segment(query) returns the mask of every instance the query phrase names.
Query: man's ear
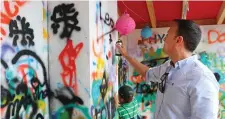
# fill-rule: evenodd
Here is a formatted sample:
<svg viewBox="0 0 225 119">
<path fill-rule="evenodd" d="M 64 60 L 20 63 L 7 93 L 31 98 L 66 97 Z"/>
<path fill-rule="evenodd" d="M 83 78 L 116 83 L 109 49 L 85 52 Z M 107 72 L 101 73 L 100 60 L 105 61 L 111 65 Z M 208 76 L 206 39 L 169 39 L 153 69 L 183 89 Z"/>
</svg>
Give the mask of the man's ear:
<svg viewBox="0 0 225 119">
<path fill-rule="evenodd" d="M 183 41 L 183 36 L 179 36 L 176 38 L 176 42 L 179 44 L 181 44 Z"/>
</svg>

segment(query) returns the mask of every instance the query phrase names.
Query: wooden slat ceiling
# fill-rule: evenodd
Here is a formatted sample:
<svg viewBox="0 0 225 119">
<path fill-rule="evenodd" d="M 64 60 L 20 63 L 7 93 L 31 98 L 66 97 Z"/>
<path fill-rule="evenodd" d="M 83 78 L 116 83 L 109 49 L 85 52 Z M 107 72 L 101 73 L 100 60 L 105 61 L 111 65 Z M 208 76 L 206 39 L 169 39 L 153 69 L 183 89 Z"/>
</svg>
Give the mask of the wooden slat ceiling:
<svg viewBox="0 0 225 119">
<path fill-rule="evenodd" d="M 164 27 L 168 27 L 172 20 L 175 19 L 189 19 L 193 20 L 200 25 L 210 25 L 221 24 L 225 24 L 225 1 L 192 1 L 185 0 L 181 1 L 118 1 L 118 11 L 120 11 L 120 15 L 124 13 L 125 11 L 130 14 L 131 17 L 135 20 L 136 24 L 136 29 L 140 29 L 147 25 L 148 25 L 153 28 Z M 138 14 L 139 16 L 135 15 Z"/>
</svg>

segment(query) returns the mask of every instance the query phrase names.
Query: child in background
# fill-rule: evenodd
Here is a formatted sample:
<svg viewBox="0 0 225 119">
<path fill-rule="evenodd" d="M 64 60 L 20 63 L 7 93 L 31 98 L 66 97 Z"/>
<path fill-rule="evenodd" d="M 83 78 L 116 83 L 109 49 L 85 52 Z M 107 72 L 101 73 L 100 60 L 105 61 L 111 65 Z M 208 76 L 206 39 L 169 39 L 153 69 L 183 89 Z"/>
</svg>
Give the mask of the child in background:
<svg viewBox="0 0 225 119">
<path fill-rule="evenodd" d="M 130 86 L 124 85 L 122 86 L 121 86 L 118 93 L 119 93 L 119 104 L 120 104 L 117 109 L 119 115 L 119 119 L 139 119 L 138 111 L 138 107 L 137 100 L 133 98 L 134 95 L 133 90 Z"/>
</svg>

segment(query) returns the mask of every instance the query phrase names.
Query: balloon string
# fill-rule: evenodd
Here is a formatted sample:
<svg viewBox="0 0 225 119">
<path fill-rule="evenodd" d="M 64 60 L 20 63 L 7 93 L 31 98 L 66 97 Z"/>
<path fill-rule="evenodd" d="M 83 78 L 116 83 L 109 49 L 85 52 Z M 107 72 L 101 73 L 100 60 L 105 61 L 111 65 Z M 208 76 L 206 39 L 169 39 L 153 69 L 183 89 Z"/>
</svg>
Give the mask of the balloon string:
<svg viewBox="0 0 225 119">
<path fill-rule="evenodd" d="M 141 19 L 146 22 L 147 22 L 147 21 L 137 14 L 135 12 L 125 5 L 125 4 L 122 0 L 122 2 L 127 9 L 128 9 L 136 15 Z"/>
</svg>

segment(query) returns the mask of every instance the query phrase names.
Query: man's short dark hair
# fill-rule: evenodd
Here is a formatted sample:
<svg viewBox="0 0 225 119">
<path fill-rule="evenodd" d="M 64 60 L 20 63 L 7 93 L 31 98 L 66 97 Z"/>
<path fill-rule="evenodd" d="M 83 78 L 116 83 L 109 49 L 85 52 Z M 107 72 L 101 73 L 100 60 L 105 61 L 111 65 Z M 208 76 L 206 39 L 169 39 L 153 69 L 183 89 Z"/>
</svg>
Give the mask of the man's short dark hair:
<svg viewBox="0 0 225 119">
<path fill-rule="evenodd" d="M 175 19 L 174 21 L 178 24 L 178 28 L 177 33 L 178 36 L 182 36 L 184 40 L 184 44 L 186 49 L 191 52 L 193 52 L 197 47 L 201 39 L 201 35 L 202 35 L 200 27 L 194 22 L 190 20 L 180 19 Z"/>
</svg>

